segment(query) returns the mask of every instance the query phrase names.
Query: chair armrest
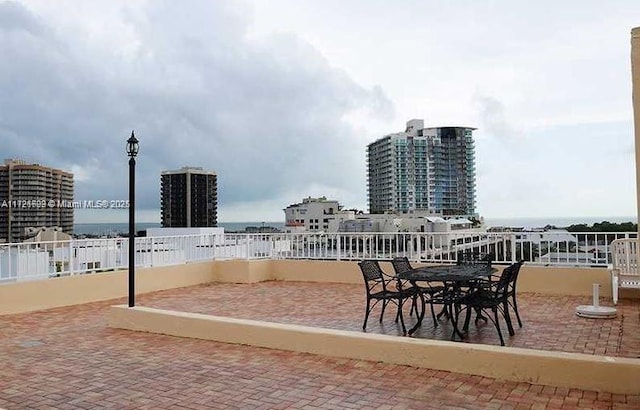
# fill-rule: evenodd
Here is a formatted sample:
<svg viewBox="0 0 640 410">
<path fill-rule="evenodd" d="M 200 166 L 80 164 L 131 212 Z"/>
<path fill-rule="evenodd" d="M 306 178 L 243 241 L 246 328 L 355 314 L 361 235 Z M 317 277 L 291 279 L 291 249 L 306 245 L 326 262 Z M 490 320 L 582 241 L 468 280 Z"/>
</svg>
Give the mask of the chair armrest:
<svg viewBox="0 0 640 410">
<path fill-rule="evenodd" d="M 490 275 L 487 279 L 481 278 L 473 280 L 475 284 L 478 289 L 490 289 L 497 283 L 497 279 L 501 276 L 495 275 Z"/>
<path fill-rule="evenodd" d="M 485 282 L 489 282 L 493 283 L 498 281 L 501 277 L 501 275 L 499 274 L 494 274 L 496 273 L 489 275 L 486 279 L 484 278 L 477 279 L 477 281 Z"/>
<path fill-rule="evenodd" d="M 384 282 L 385 282 L 385 286 L 392 286 L 396 288 L 396 290 L 401 291 L 406 290 L 412 286 L 407 279 L 401 279 L 395 274 L 391 275 L 383 271 L 382 273 Z"/>
</svg>

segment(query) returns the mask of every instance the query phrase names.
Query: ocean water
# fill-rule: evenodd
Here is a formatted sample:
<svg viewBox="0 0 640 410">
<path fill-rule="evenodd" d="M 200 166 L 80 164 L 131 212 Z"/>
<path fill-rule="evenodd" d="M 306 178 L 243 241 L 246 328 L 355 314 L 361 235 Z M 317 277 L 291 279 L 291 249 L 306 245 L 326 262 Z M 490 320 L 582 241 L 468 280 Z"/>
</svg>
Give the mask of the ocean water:
<svg viewBox="0 0 640 410">
<path fill-rule="evenodd" d="M 77 235 L 97 235 L 122 234 L 128 232 L 128 223 L 80 223 L 78 224 L 74 224 L 74 233 Z M 226 223 L 218 223 L 218 227 L 224 227 L 226 232 L 239 231 L 244 231 L 246 227 L 253 227 L 270 226 L 281 230 L 285 227 L 283 222 L 228 222 Z M 149 228 L 154 228 L 161 227 L 161 223 L 136 223 L 136 231 L 145 230 Z"/>
<path fill-rule="evenodd" d="M 584 224 L 591 225 L 605 221 L 614 223 L 637 222 L 637 217 L 633 216 L 626 217 L 533 217 L 511 218 L 485 218 L 485 227 L 501 226 L 533 228 L 553 225 L 559 228 L 569 226 L 575 224 Z M 97 235 L 122 234 L 128 232 L 128 223 L 84 223 L 74 225 L 74 233 L 77 235 Z M 248 227 L 256 227 L 267 226 L 276 228 L 281 230 L 285 227 L 283 222 L 222 222 L 217 225 L 224 228 L 228 232 L 242 232 Z M 161 227 L 160 223 L 136 223 L 136 231 L 140 231 L 148 228 Z"/>
<path fill-rule="evenodd" d="M 105 235 L 121 233 L 128 233 L 128 223 L 76 223 L 74 226 L 74 234 L 79 235 Z M 160 227 L 160 223 L 136 223 L 136 231 L 145 230 L 152 227 Z"/>
</svg>

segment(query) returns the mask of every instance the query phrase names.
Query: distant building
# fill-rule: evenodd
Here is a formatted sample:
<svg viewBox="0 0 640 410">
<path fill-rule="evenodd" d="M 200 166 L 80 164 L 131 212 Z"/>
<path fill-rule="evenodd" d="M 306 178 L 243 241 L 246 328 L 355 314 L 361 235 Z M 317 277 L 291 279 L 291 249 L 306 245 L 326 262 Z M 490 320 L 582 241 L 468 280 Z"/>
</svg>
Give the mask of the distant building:
<svg viewBox="0 0 640 410">
<path fill-rule="evenodd" d="M 324 197 L 315 198 L 307 197 L 302 202 L 293 204 L 284 209 L 285 215 L 285 232 L 323 232 L 327 233 L 348 232 L 365 232 L 369 233 L 380 232 L 447 232 L 463 230 L 470 230 L 474 228 L 474 222 L 464 218 L 444 218 L 440 215 L 432 214 L 426 211 L 419 211 L 409 214 L 388 213 L 380 214 L 369 214 L 357 211 L 353 209 L 346 210 L 335 200 L 328 200 Z"/>
<path fill-rule="evenodd" d="M 73 204 L 74 190 L 73 174 L 68 172 L 36 164 L 29 164 L 21 160 L 8 159 L 0 168 L 0 241 L 7 242 L 18 242 L 28 237 L 27 228 L 38 227 L 59 227 L 65 234 L 73 235 L 73 222 L 74 208 Z"/>
<path fill-rule="evenodd" d="M 445 233 L 455 231 L 479 231 L 474 226 L 473 222 L 463 218 L 455 218 L 445 219 L 441 217 L 419 211 L 413 214 L 359 214 L 353 219 L 341 222 L 338 229 L 339 232 L 361 232 L 368 233 L 383 232 L 387 233 L 396 232 L 413 232 L 436 233 Z"/>
<path fill-rule="evenodd" d="M 172 228 L 185 227 L 217 227 L 217 176 L 215 172 L 207 171 L 200 167 L 184 167 L 178 170 L 161 172 L 161 219 L 162 227 Z"/>
<path fill-rule="evenodd" d="M 396 213 L 412 213 L 416 211 L 427 211 L 433 214 L 471 216 L 476 215 L 475 204 L 475 153 L 472 132 L 475 128 L 463 127 L 442 127 L 424 128 L 424 120 L 416 119 L 407 122 L 406 131 L 383 136 L 367 146 L 369 212 L 373 214 L 389 212 Z"/>
<path fill-rule="evenodd" d="M 285 215 L 285 232 L 320 232 L 337 232 L 341 222 L 355 217 L 356 210 L 344 210 L 337 200 L 328 200 L 324 197 L 314 198 L 308 197 L 303 199 L 301 203 L 293 204 L 284 209 Z"/>
<path fill-rule="evenodd" d="M 25 235 L 27 238 L 22 242 L 64 242 L 72 240 L 72 236 L 63 232 L 60 227 L 30 227 L 25 229 Z M 67 246 L 66 242 L 63 246 Z"/>
</svg>

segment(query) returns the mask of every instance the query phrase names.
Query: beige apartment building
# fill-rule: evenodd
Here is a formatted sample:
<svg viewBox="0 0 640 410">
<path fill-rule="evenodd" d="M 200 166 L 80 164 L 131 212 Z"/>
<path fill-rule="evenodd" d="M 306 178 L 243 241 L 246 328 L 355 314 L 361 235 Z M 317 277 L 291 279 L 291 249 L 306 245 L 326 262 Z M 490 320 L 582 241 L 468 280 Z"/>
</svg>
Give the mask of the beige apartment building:
<svg viewBox="0 0 640 410">
<path fill-rule="evenodd" d="M 30 164 L 22 160 L 8 159 L 0 167 L 0 242 L 20 242 L 28 236 L 28 228 L 39 227 L 60 227 L 63 232 L 70 235 L 73 233 L 73 205 L 74 187 L 73 174 L 65 171 L 36 164 Z"/>
</svg>

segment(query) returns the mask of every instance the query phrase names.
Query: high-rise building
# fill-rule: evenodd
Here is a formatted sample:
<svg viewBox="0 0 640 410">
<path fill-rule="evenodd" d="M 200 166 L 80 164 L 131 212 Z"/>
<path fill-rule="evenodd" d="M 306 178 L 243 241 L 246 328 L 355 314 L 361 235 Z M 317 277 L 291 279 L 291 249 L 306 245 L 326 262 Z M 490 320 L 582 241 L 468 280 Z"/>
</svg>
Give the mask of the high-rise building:
<svg viewBox="0 0 640 410">
<path fill-rule="evenodd" d="M 18 242 L 27 237 L 28 228 L 41 227 L 60 227 L 64 233 L 71 235 L 73 231 L 73 224 L 74 208 L 73 204 L 74 188 L 73 174 L 61 170 L 35 164 L 29 164 L 24 161 L 9 159 L 0 167 L 0 241 L 7 242 Z"/>
<path fill-rule="evenodd" d="M 217 227 L 217 176 L 215 172 L 206 171 L 201 167 L 183 167 L 179 170 L 165 171 L 161 172 L 161 222 L 163 227 Z"/>
<path fill-rule="evenodd" d="M 368 184 L 369 213 L 382 213 L 386 212 L 407 213 L 422 211 L 445 215 L 475 215 L 475 153 L 472 132 L 475 128 L 463 127 L 442 127 L 424 128 L 424 122 L 418 118 L 407 122 L 406 131 L 383 136 L 367 146 Z"/>
</svg>

